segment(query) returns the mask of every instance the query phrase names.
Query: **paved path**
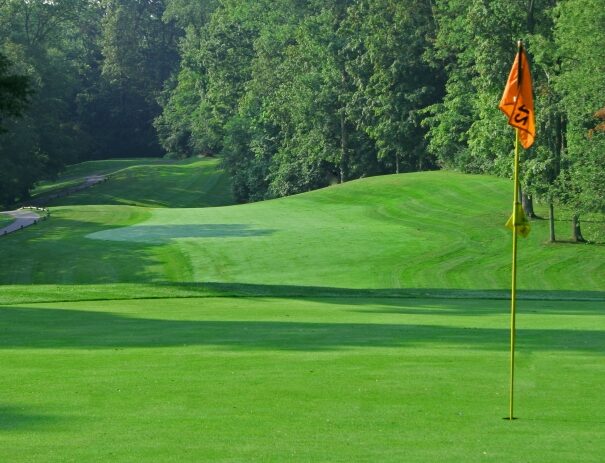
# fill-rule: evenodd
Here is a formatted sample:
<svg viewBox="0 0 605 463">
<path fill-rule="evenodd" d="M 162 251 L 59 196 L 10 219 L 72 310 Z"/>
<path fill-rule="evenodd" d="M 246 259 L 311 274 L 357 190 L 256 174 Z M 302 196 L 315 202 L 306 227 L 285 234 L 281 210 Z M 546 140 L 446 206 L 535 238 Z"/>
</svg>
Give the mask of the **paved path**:
<svg viewBox="0 0 605 463">
<path fill-rule="evenodd" d="M 36 212 L 31 210 L 23 209 L 17 209 L 19 210 L 0 212 L 0 214 L 11 216 L 16 220 L 6 227 L 0 229 L 0 236 L 16 231 L 31 225 L 37 222 L 42 217 Z"/>
<path fill-rule="evenodd" d="M 107 175 L 97 174 L 85 177 L 83 182 L 74 186 L 59 190 L 53 193 L 44 194 L 39 197 L 30 200 L 25 204 L 29 205 L 40 206 L 45 206 L 54 199 L 65 197 L 83 190 L 105 181 L 108 179 Z"/>
<path fill-rule="evenodd" d="M 93 175 L 85 177 L 85 181 L 84 185 L 88 187 L 104 181 L 107 179 L 107 175 Z"/>
</svg>

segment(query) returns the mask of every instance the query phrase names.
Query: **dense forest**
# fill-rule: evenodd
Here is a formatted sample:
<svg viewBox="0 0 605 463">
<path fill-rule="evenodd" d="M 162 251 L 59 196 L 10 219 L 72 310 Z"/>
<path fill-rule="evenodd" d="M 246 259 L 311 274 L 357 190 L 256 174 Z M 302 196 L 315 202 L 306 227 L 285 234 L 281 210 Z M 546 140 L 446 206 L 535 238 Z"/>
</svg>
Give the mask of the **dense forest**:
<svg viewBox="0 0 605 463">
<path fill-rule="evenodd" d="M 603 0 L 25 0 L 0 0 L 0 203 L 7 205 L 27 197 L 36 182 L 57 174 L 65 165 L 91 159 L 143 156 L 219 156 L 231 176 L 236 197 L 243 202 L 278 197 L 370 175 L 444 168 L 509 177 L 512 169 L 513 134 L 497 107 L 519 38 L 524 41 L 532 65 L 538 133 L 535 145 L 523 155 L 523 191 L 528 209 L 531 197 L 575 211 L 575 222 L 584 213 L 605 211 L 605 4 Z"/>
</svg>

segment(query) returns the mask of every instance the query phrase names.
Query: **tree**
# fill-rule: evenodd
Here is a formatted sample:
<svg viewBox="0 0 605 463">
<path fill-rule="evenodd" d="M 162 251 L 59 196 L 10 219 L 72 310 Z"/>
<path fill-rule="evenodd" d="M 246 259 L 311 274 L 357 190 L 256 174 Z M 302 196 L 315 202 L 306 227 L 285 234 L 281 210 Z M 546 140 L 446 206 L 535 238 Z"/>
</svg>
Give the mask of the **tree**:
<svg viewBox="0 0 605 463">
<path fill-rule="evenodd" d="M 163 17 L 166 6 L 163 0 L 128 1 L 106 0 L 103 3 L 103 18 L 101 32 L 102 71 L 97 95 L 92 104 L 104 108 L 103 116 L 106 141 L 103 145 L 105 156 L 130 156 L 134 155 L 157 156 L 163 154 L 153 127 L 153 120 L 161 113 L 158 98 L 166 80 L 171 76 L 178 63 L 177 43 L 180 36 L 180 30 L 173 21 L 164 21 Z"/>
<path fill-rule="evenodd" d="M 354 89 L 349 111 L 356 123 L 376 144 L 378 158 L 390 164 L 395 172 L 420 170 L 434 167 L 434 159 L 427 155 L 424 140 L 425 131 L 420 125 L 422 109 L 438 100 L 441 96 L 443 73 L 431 71 L 422 56 L 435 32 L 431 2 L 412 0 L 397 2 L 390 0 L 364 1 L 356 3 L 351 9 L 345 26 L 349 33 L 347 71 L 354 83 Z"/>
<path fill-rule="evenodd" d="M 23 161 L 29 164 L 33 159 L 22 159 L 19 152 L 9 149 L 14 139 L 16 134 L 10 132 L 13 127 L 13 119 L 22 115 L 26 107 L 29 91 L 29 82 L 25 76 L 14 74 L 11 70 L 11 63 L 4 55 L 0 54 L 0 205 L 6 206 L 12 203 L 16 198 L 30 187 L 27 164 L 23 165 Z"/>
<path fill-rule="evenodd" d="M 29 83 L 27 77 L 20 75 L 16 75 L 11 72 L 11 63 L 4 55 L 0 54 L 0 132 L 3 131 L 2 124 L 2 118 L 9 116 L 20 116 L 26 106 L 29 93 Z"/>
<path fill-rule="evenodd" d="M 605 10 L 600 0 L 563 0 L 557 8 L 555 36 L 561 55 L 562 71 L 556 82 L 557 89 L 563 94 L 562 103 L 568 119 L 566 134 L 567 146 L 562 158 L 562 175 L 559 183 L 565 202 L 573 208 L 572 233 L 573 239 L 577 241 L 583 240 L 579 225 L 580 215 L 590 212 L 605 212 L 605 133 L 601 128 L 599 115 L 604 103 L 602 97 L 605 93 L 605 51 L 602 45 L 603 33 L 605 29 Z"/>
</svg>

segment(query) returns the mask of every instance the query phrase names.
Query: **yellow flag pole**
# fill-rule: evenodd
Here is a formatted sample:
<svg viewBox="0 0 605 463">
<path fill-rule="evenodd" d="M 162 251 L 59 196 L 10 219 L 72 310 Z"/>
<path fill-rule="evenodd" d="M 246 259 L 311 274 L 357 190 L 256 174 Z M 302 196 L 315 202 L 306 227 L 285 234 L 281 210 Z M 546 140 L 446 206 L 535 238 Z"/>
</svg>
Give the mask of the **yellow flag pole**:
<svg viewBox="0 0 605 463">
<path fill-rule="evenodd" d="M 514 399 L 514 372 L 515 350 L 515 342 L 516 330 L 515 326 L 516 308 L 516 281 L 517 271 L 516 267 L 517 255 L 517 214 L 519 203 L 519 129 L 516 129 L 515 144 L 514 173 L 513 215 L 513 235 L 512 258 L 512 278 L 511 293 L 510 348 L 510 391 L 509 414 L 509 421 L 514 419 L 513 411 Z"/>
</svg>

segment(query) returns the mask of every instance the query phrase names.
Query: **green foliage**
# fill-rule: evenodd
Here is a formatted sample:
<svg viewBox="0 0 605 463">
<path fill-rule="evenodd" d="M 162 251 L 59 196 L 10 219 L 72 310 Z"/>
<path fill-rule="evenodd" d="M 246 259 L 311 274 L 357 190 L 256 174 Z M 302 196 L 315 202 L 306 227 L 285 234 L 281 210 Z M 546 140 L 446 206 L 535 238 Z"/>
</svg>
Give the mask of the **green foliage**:
<svg viewBox="0 0 605 463">
<path fill-rule="evenodd" d="M 516 39 L 527 35 L 525 19 L 527 2 L 519 0 L 513 2 L 502 0 L 487 2 L 481 0 L 471 1 L 443 0 L 436 3 L 435 18 L 439 26 L 434 49 L 427 54 L 434 66 L 444 66 L 448 74 L 444 101 L 427 109 L 431 115 L 425 123 L 429 128 L 429 148 L 438 158 L 441 165 L 469 172 L 485 172 L 506 175 L 512 170 L 510 155 L 513 148 L 510 129 L 503 121 L 502 115 L 497 108 L 514 54 Z"/>
<path fill-rule="evenodd" d="M 389 0 L 376 1 L 359 1 L 351 8 L 345 25 L 347 44 L 345 55 L 347 59 L 346 67 L 354 86 L 351 102 L 348 107 L 351 117 L 375 144 L 378 158 L 387 162 L 396 172 L 421 170 L 433 167 L 433 160 L 427 155 L 423 140 L 424 132 L 420 127 L 421 116 L 419 111 L 435 101 L 442 85 L 440 72 L 432 72 L 421 57 L 435 34 L 432 13 L 429 3 L 420 1 L 393 2 Z"/>
<path fill-rule="evenodd" d="M 21 116 L 26 109 L 28 96 L 30 95 L 30 82 L 25 76 L 14 74 L 11 68 L 12 64 L 5 56 L 0 53 L 0 205 L 10 205 L 18 196 L 26 195 L 28 190 L 34 183 L 36 170 L 42 163 L 29 136 L 28 131 L 24 130 L 25 122 L 16 119 L 17 116 Z"/>
<path fill-rule="evenodd" d="M 79 160 L 142 155 L 181 159 L 198 155 L 220 156 L 238 201 L 254 201 L 307 191 L 334 183 L 385 173 L 445 168 L 510 177 L 513 134 L 496 107 L 519 39 L 524 40 L 533 71 L 538 134 L 535 146 L 523 155 L 523 190 L 529 195 L 585 213 L 603 210 L 603 119 L 596 116 L 603 107 L 602 15 L 599 0 L 592 0 L 583 7 L 575 0 L 357 0 L 305 1 L 296 0 L 206 1 L 173 0 L 29 1 L 6 0 L 0 3 L 0 52 L 12 62 L 12 74 L 27 76 L 32 94 L 21 118 L 0 122 L 10 128 L 2 149 L 23 165 L 10 167 L 27 181 L 4 181 L 9 200 L 26 197 L 34 182 L 57 174 L 65 165 Z M 10 105 L 20 99 L 4 99 L 2 105 Z"/>
<path fill-rule="evenodd" d="M 387 29 L 404 17 L 409 21 L 408 38 L 416 33 L 415 20 L 430 33 L 430 10 L 422 8 L 420 18 L 406 15 L 406 7 L 392 7 L 402 17 L 394 19 L 379 6 L 373 6 L 369 12 L 355 2 L 313 3 L 308 5 L 288 0 L 272 2 L 270 7 L 258 0 L 243 7 L 237 3 L 226 2 L 214 12 L 199 33 L 190 29 L 181 49 L 183 59 L 177 83 L 164 102 L 164 113 L 156 122 L 165 145 L 178 157 L 193 152 L 222 152 L 225 167 L 233 178 L 236 196 L 243 201 L 286 195 L 321 187 L 330 183 L 398 169 L 400 160 L 406 170 L 432 166 L 416 139 L 422 136 L 417 110 L 434 96 L 440 79 L 431 79 L 417 54 L 426 38 L 420 37 L 403 57 L 398 57 L 396 43 L 402 36 L 388 38 L 389 54 L 377 59 L 387 49 L 380 49 L 383 38 L 377 29 Z M 365 56 L 360 44 L 374 40 L 373 49 Z M 375 76 L 365 82 L 366 60 Z M 359 27 L 369 18 L 374 18 L 374 26 Z M 367 112 L 366 104 L 376 109 Z"/>
<path fill-rule="evenodd" d="M 557 10 L 558 19 L 555 34 L 561 55 L 561 73 L 557 80 L 557 87 L 563 96 L 562 105 L 568 118 L 567 149 L 562 160 L 564 171 L 561 182 L 568 203 L 572 204 L 578 212 L 599 211 L 605 210 L 605 132 L 603 123 L 605 103 L 603 96 L 605 92 L 605 51 L 602 45 L 603 33 L 605 25 L 605 11 L 601 2 L 597 0 L 582 2 L 567 0 L 561 2 Z"/>
<path fill-rule="evenodd" d="M 28 108 L 22 112 L 22 118 L 10 121 L 10 132 L 2 142 L 2 149 L 20 161 L 11 167 L 11 181 L 2 183 L 8 192 L 2 200 L 9 202 L 27 197 L 32 186 L 41 179 L 53 177 L 67 164 L 85 159 L 138 154 L 157 155 L 161 154 L 151 122 L 160 110 L 156 98 L 177 61 L 176 44 L 180 32 L 173 22 L 162 20 L 164 1 L 88 2 L 69 0 L 52 2 L 40 0 L 26 1 L 8 0 L 0 3 L 0 52 L 12 62 L 14 73 L 28 77 L 30 93 Z M 27 177 L 26 181 L 15 180 L 15 175 Z M 2 97 L 4 105 L 10 101 Z"/>
<path fill-rule="evenodd" d="M 106 0 L 103 4 L 103 15 L 100 40 L 100 51 L 103 57 L 101 64 L 101 73 L 96 97 L 90 103 L 95 106 L 100 105 L 103 109 L 107 125 L 106 129 L 103 156 L 162 155 L 152 123 L 159 111 L 157 100 L 164 83 L 171 75 L 178 61 L 177 42 L 180 36 L 180 31 L 172 21 L 164 21 L 165 1 L 122 1 Z"/>
<path fill-rule="evenodd" d="M 0 123 L 5 116 L 17 116 L 21 114 L 26 104 L 27 97 L 29 93 L 28 88 L 28 81 L 24 76 L 16 75 L 11 72 L 11 63 L 4 55 L 0 54 Z M 0 124 L 0 131 L 2 129 Z"/>
</svg>

